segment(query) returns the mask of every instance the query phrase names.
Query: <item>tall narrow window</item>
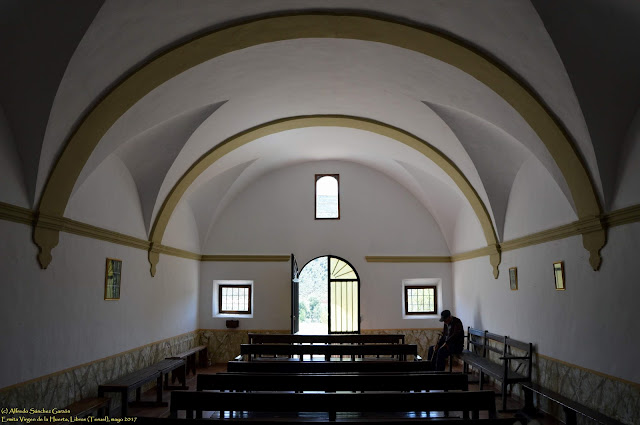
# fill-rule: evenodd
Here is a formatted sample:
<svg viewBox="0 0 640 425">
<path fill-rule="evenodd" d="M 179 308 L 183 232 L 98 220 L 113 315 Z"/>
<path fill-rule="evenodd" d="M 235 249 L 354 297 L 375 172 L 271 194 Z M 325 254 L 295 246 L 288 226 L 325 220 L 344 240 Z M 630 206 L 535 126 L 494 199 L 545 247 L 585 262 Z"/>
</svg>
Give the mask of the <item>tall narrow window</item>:
<svg viewBox="0 0 640 425">
<path fill-rule="evenodd" d="M 339 191 L 339 174 L 315 174 L 315 219 L 340 219 Z"/>
</svg>

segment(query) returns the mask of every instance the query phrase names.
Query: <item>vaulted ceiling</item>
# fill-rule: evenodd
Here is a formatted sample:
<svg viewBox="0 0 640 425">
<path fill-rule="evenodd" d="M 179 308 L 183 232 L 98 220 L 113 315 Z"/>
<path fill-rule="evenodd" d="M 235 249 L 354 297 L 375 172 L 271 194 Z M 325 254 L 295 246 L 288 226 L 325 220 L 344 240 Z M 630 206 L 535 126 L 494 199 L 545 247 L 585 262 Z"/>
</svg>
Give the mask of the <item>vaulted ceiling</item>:
<svg viewBox="0 0 640 425">
<path fill-rule="evenodd" d="M 338 0 L 206 1 L 181 2 L 141 0 L 133 2 L 74 0 L 54 2 L 20 0 L 0 2 L 0 48 L 5 66 L 0 67 L 0 121 L 6 121 L 5 136 L 20 162 L 22 178 L 14 183 L 16 196 L 0 200 L 35 209 L 47 203 L 48 181 L 74 148 L 70 140 L 83 144 L 84 127 L 91 125 L 93 137 L 75 175 L 64 183 L 71 199 L 102 163 L 115 155 L 124 163 L 137 187 L 144 225 L 150 238 L 163 217 L 166 200 L 183 183 L 175 202 L 187 203 L 197 220 L 202 244 L 219 215 L 237 195 L 266 173 L 298 163 L 325 159 L 357 162 L 384 173 L 409 190 L 437 220 L 453 253 L 456 212 L 476 201 L 486 209 L 487 224 L 497 241 L 503 241 L 507 209 L 514 181 L 522 167 L 535 161 L 562 195 L 558 208 L 573 209 L 574 219 L 584 217 L 583 198 L 565 169 L 560 155 L 537 125 L 537 116 L 550 116 L 583 169 L 595 202 L 608 210 L 615 205 L 624 154 L 635 140 L 631 133 L 640 111 L 640 71 L 640 3 L 632 0 L 546 1 L 450 1 L 446 2 Z M 507 76 L 502 79 L 535 99 L 541 113 L 517 104 L 519 98 L 479 71 L 456 65 L 456 59 L 427 53 L 411 46 L 401 31 L 457 45 L 476 63 L 488 63 Z M 391 130 L 374 130 L 365 124 L 296 126 L 255 135 L 184 180 L 191 168 L 227 140 L 264 125 L 301 116 L 318 117 L 353 117 Z M 290 36 L 249 40 L 250 27 L 241 26 L 255 21 L 267 28 L 279 16 L 326 16 L 325 29 L 335 25 L 336 35 L 297 36 L 299 28 L 288 28 Z M 204 59 L 189 63 L 201 40 L 228 30 L 229 49 L 220 45 L 221 53 L 202 53 Z M 439 154 L 435 159 L 393 136 L 404 132 Z M 358 15 L 374 22 L 371 27 L 341 28 L 340 15 L 347 27 Z M 147 91 L 126 88 L 139 76 L 146 78 Z M 393 32 L 367 34 L 366 29 L 393 24 Z M 446 171 L 439 158 L 452 163 L 454 171 Z M 123 94 L 118 103 L 108 97 L 119 91 Z M 63 214 L 69 198 L 56 207 Z M 474 247 L 491 244 L 489 236 Z M 153 67 L 167 71 L 162 77 Z"/>
</svg>

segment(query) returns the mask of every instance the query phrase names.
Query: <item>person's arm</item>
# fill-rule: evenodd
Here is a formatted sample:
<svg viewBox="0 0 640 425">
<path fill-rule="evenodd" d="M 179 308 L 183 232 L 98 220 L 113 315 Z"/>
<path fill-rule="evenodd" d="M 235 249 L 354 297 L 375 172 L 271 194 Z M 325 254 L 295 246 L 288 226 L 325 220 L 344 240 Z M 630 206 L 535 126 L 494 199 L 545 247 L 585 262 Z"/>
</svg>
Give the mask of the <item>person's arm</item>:
<svg viewBox="0 0 640 425">
<path fill-rule="evenodd" d="M 454 321 L 454 323 L 452 323 L 452 328 L 451 332 L 448 336 L 444 342 L 443 346 L 447 344 L 449 341 L 458 339 L 462 339 L 464 336 L 464 330 L 461 321 Z"/>
<path fill-rule="evenodd" d="M 435 349 L 442 347 L 446 342 L 446 337 L 445 339 L 446 331 L 446 324 L 443 326 L 443 330 L 441 334 L 440 332 L 440 335 L 436 344 L 436 348 Z"/>
</svg>

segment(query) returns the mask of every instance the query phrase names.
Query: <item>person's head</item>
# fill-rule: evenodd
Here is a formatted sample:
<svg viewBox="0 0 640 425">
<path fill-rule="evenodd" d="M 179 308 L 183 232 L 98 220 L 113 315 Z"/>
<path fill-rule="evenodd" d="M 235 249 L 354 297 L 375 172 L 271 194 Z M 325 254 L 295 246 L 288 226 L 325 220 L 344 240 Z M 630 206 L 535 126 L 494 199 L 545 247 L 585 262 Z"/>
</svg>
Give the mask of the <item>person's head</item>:
<svg viewBox="0 0 640 425">
<path fill-rule="evenodd" d="M 441 319 L 440 317 L 439 321 L 448 324 L 450 323 L 452 319 L 451 312 L 448 310 L 443 310 L 441 313 Z"/>
</svg>

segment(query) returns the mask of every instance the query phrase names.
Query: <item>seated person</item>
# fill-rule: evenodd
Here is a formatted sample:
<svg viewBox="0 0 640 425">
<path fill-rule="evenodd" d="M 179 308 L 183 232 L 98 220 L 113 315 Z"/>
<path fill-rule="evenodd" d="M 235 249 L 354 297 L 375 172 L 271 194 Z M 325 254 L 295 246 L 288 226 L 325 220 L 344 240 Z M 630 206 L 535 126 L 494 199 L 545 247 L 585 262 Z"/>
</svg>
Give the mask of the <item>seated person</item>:
<svg viewBox="0 0 640 425">
<path fill-rule="evenodd" d="M 440 371 L 445 371 L 445 366 L 446 358 L 452 354 L 457 354 L 462 353 L 464 337 L 464 331 L 462 323 L 460 319 L 451 315 L 450 310 L 444 310 L 441 314 L 440 322 L 444 322 L 443 332 L 435 346 L 430 346 L 428 352 L 428 359 L 432 362 L 433 370 Z"/>
</svg>

